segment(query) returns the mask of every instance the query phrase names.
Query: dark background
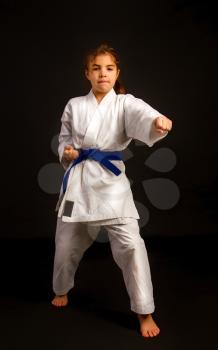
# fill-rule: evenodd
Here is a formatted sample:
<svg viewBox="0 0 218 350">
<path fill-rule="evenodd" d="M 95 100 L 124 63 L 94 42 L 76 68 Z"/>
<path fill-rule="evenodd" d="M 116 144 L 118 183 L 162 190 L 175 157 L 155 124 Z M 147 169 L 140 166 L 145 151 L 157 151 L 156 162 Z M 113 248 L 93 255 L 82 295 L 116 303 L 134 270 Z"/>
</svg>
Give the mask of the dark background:
<svg viewBox="0 0 218 350">
<path fill-rule="evenodd" d="M 168 0 L 121 2 L 28 1 L 0 0 L 1 63 L 1 189 L 0 272 L 1 348 L 5 350 L 20 347 L 24 349 L 68 349 L 73 346 L 78 348 L 113 349 L 153 348 L 158 349 L 206 349 L 217 344 L 217 236 L 218 226 L 217 203 L 218 186 L 217 145 L 217 77 L 218 32 L 215 2 L 209 1 Z M 137 323 L 129 309 L 129 300 L 120 271 L 112 259 L 109 244 L 94 243 L 86 253 L 79 267 L 75 288 L 70 295 L 70 308 L 59 310 L 53 308 L 50 302 L 53 298 L 52 279 L 56 217 L 54 210 L 58 197 L 58 193 L 49 194 L 41 189 L 38 180 L 39 173 L 44 166 L 51 164 L 56 166 L 54 173 L 48 175 L 56 187 L 60 186 L 60 168 L 57 155 L 52 149 L 55 137 L 59 132 L 61 114 L 69 98 L 87 94 L 90 88 L 83 76 L 82 58 L 87 49 L 98 45 L 105 40 L 119 52 L 121 61 L 121 78 L 129 93 L 144 100 L 156 109 L 173 120 L 173 129 L 169 136 L 151 148 L 132 142 L 127 149 L 132 156 L 126 160 L 127 175 L 132 181 L 132 188 L 135 200 L 149 213 L 149 221 L 141 230 L 148 252 L 152 275 L 156 308 L 155 319 L 161 329 L 161 335 L 147 343 L 136 332 Z M 171 209 L 161 210 L 153 205 L 143 190 L 142 181 L 160 177 L 171 180 L 179 190 L 179 201 Z M 176 165 L 168 172 L 162 173 L 145 166 L 146 159 L 162 148 L 170 149 L 176 157 Z"/>
<path fill-rule="evenodd" d="M 87 49 L 94 47 L 103 41 L 109 42 L 120 53 L 121 67 L 121 79 L 128 92 L 144 100 L 156 109 L 173 120 L 173 129 L 169 136 L 152 147 L 136 147 L 133 141 L 129 147 L 135 157 L 126 162 L 127 174 L 134 182 L 132 188 L 135 200 L 142 203 L 150 210 L 150 220 L 143 232 L 148 235 L 166 235 L 215 234 L 217 230 L 217 144 L 217 39 L 218 35 L 214 3 L 207 1 L 148 1 L 126 4 L 111 2 L 106 4 L 97 2 L 75 3 L 68 1 L 50 3 L 39 1 L 30 2 L 12 1 L 1 1 L 1 59 L 2 101 L 1 105 L 2 123 L 2 171 L 3 177 L 1 203 L 4 222 L 11 222 L 2 227 L 1 236 L 25 237 L 54 236 L 56 217 L 54 209 L 59 194 L 46 194 L 39 186 L 37 179 L 40 168 L 49 163 L 58 163 L 58 158 L 51 148 L 51 140 L 60 132 L 60 117 L 69 98 L 87 94 L 91 88 L 85 81 L 82 64 L 83 56 Z M 152 206 L 141 187 L 142 179 L 160 177 L 169 178 L 177 184 L 181 195 L 178 202 L 171 210 L 160 210 Z M 144 162 L 149 155 L 160 147 L 168 147 L 175 153 L 177 161 L 176 166 L 169 173 L 161 174 L 144 167 Z"/>
</svg>

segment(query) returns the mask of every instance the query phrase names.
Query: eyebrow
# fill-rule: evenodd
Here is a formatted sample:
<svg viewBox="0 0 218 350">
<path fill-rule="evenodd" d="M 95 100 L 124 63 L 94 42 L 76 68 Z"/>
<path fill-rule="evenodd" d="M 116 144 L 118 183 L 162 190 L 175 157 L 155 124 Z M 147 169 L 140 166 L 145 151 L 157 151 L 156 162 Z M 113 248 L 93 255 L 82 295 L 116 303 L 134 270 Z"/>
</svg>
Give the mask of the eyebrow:
<svg viewBox="0 0 218 350">
<path fill-rule="evenodd" d="M 92 66 L 95 66 L 100 67 L 101 65 L 96 64 L 92 64 Z M 111 64 L 107 65 L 107 67 L 110 66 L 116 66 L 114 64 Z"/>
</svg>

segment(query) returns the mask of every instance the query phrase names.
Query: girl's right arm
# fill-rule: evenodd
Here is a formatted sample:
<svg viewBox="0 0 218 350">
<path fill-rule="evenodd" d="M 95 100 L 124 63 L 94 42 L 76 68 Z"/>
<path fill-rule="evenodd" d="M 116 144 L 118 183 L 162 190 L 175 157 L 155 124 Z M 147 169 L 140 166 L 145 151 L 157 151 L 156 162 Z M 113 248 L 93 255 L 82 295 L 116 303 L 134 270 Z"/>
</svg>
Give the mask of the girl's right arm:
<svg viewBox="0 0 218 350">
<path fill-rule="evenodd" d="M 61 123 L 61 129 L 58 140 L 59 140 L 58 152 L 59 156 L 59 160 L 65 170 L 67 169 L 71 161 L 67 155 L 66 157 L 66 151 L 65 147 L 71 146 L 73 143 L 72 130 L 71 125 L 72 113 L 70 104 L 69 101 L 65 108 L 61 118 L 62 125 Z"/>
</svg>

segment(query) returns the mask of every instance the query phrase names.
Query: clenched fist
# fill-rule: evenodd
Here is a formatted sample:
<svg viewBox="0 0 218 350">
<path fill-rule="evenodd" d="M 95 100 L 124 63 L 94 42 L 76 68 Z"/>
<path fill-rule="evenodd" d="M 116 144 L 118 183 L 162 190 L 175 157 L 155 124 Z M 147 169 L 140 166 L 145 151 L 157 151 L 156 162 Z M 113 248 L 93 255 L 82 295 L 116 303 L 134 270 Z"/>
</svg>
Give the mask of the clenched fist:
<svg viewBox="0 0 218 350">
<path fill-rule="evenodd" d="M 76 159 L 79 155 L 79 151 L 74 149 L 71 145 L 66 145 L 68 146 L 65 146 L 63 154 L 63 158 L 68 161 L 71 161 Z"/>
<path fill-rule="evenodd" d="M 156 118 L 153 123 L 153 130 L 158 133 L 161 134 L 162 134 L 171 130 L 172 128 L 172 121 L 168 118 L 167 117 L 162 115 Z"/>
</svg>

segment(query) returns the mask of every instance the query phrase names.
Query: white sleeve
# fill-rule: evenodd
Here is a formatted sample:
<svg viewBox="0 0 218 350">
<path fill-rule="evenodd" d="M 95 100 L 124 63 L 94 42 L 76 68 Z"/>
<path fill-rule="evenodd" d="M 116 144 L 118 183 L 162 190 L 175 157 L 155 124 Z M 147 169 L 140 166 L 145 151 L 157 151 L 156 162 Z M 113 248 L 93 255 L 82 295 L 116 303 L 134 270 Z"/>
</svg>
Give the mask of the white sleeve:
<svg viewBox="0 0 218 350">
<path fill-rule="evenodd" d="M 65 160 L 62 159 L 64 148 L 67 144 L 73 145 L 72 130 L 71 123 L 72 115 L 72 111 L 70 103 L 68 101 L 67 105 L 66 105 L 63 113 L 61 119 L 62 124 L 61 125 L 61 129 L 58 140 L 59 140 L 58 152 L 59 156 L 59 160 L 65 170 L 68 168 L 69 164 L 69 162 Z"/>
<path fill-rule="evenodd" d="M 150 147 L 156 142 L 166 136 L 168 132 L 164 134 L 160 135 L 156 135 L 151 138 L 150 131 L 151 133 L 151 128 L 153 120 L 162 115 L 162 114 L 153 108 L 148 104 L 141 99 L 137 98 L 130 94 L 126 94 L 124 104 L 124 109 L 125 129 L 127 136 L 134 139 L 137 139 L 145 143 Z"/>
</svg>

